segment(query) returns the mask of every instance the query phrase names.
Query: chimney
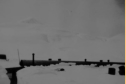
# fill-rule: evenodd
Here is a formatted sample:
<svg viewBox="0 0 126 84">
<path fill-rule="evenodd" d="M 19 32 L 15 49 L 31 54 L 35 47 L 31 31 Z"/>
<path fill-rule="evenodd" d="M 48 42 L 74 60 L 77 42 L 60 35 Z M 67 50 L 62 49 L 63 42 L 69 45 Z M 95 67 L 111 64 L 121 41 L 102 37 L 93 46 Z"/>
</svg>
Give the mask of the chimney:
<svg viewBox="0 0 126 84">
<path fill-rule="evenodd" d="M 32 57 L 32 61 L 34 67 L 35 64 L 35 54 L 33 52 Z"/>
<path fill-rule="evenodd" d="M 85 62 L 87 62 L 87 59 L 85 59 Z"/>
<path fill-rule="evenodd" d="M 107 60 L 108 64 L 110 61 L 111 60 Z"/>
</svg>

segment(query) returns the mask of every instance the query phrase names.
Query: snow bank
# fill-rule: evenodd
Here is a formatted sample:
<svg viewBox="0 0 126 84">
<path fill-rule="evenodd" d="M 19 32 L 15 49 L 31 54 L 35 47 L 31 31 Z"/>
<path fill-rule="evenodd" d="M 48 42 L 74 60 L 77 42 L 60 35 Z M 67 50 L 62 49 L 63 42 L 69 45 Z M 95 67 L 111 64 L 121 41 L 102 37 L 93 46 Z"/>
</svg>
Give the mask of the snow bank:
<svg viewBox="0 0 126 84">
<path fill-rule="evenodd" d="M 40 83 L 47 84 L 122 84 L 126 81 L 122 80 L 124 79 L 124 77 L 108 75 L 106 72 L 107 72 L 107 68 L 101 69 L 96 68 L 98 69 L 89 68 L 82 66 L 73 66 L 69 67 L 63 66 L 61 67 L 65 69 L 65 71 L 61 71 L 61 72 L 55 70 L 59 67 L 51 68 L 53 67 L 48 68 L 50 67 L 28 67 L 21 70 L 17 72 L 18 82 L 18 84 L 42 84 Z"/>
<path fill-rule="evenodd" d="M 4 68 L 9 68 L 16 67 L 20 67 L 19 62 L 20 61 L 14 60 L 10 61 L 0 60 L 0 66 L 2 66 Z"/>
<path fill-rule="evenodd" d="M 4 69 L 6 68 L 1 67 L 1 64 L 0 66 L 0 84 L 10 84 L 10 82 L 9 78 L 6 73 L 8 72 Z"/>
</svg>

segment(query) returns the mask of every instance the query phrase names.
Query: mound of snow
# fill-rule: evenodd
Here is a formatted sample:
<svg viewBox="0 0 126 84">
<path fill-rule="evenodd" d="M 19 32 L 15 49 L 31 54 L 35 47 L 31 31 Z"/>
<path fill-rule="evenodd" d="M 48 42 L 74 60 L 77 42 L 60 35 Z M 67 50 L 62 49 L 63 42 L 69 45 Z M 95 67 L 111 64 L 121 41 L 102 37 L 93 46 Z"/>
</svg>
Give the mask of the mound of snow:
<svg viewBox="0 0 126 84">
<path fill-rule="evenodd" d="M 7 70 L 6 72 L 5 68 L 3 68 L 0 64 L 0 84 L 10 84 L 10 81 L 8 76 L 7 75 Z"/>
<path fill-rule="evenodd" d="M 122 84 L 126 81 L 122 80 L 124 81 L 121 80 L 125 78 L 125 77 L 114 76 L 110 75 L 107 74 L 107 68 L 102 68 L 104 69 L 98 68 L 100 69 L 93 68 L 95 69 L 91 68 L 82 66 L 73 66 L 69 67 L 63 66 L 65 67 L 61 66 L 62 67 L 58 66 L 60 67 L 36 67 L 38 68 L 34 67 L 28 67 L 21 70 L 17 72 L 18 82 L 18 84 L 42 84 L 40 83 L 47 84 L 67 84 L 65 83 L 70 84 L 113 84 L 117 83 L 118 84 L 118 83 Z M 65 71 L 61 72 L 57 72 L 56 70 L 57 68 L 61 68 L 61 67 L 65 69 Z"/>
<path fill-rule="evenodd" d="M 107 39 L 108 38 L 97 36 L 95 36 L 87 34 L 82 33 L 78 33 L 77 36 L 82 39 L 84 40 L 93 41 L 106 41 Z"/>
<path fill-rule="evenodd" d="M 8 61 L 0 60 L 0 66 L 2 66 L 4 68 L 9 68 L 16 67 L 20 67 L 19 63 L 20 62 L 16 60 Z"/>
<path fill-rule="evenodd" d="M 110 41 L 115 43 L 119 42 L 117 43 L 121 42 L 119 43 L 123 42 L 124 44 L 125 40 L 125 34 L 121 33 L 122 34 L 118 34 L 112 37 L 107 39 L 107 41 Z"/>
</svg>

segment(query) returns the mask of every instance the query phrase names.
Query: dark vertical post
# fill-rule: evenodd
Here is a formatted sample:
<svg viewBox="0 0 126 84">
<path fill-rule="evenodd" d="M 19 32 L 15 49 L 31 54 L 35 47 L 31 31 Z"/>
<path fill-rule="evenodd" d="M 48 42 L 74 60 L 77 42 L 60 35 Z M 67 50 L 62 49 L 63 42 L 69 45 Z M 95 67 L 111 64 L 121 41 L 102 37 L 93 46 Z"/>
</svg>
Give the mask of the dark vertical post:
<svg viewBox="0 0 126 84">
<path fill-rule="evenodd" d="M 103 60 L 100 60 L 99 64 L 98 62 L 98 66 L 104 65 L 103 64 Z"/>
<path fill-rule="evenodd" d="M 100 60 L 100 63 L 104 62 L 102 61 L 104 60 Z"/>
<path fill-rule="evenodd" d="M 114 64 L 110 63 L 110 60 L 107 60 L 108 64 L 111 66 Z"/>
<path fill-rule="evenodd" d="M 86 62 L 87 62 L 87 59 L 83 60 Z"/>
<path fill-rule="evenodd" d="M 35 64 L 35 54 L 33 52 L 32 57 L 32 61 L 34 67 Z"/>
<path fill-rule="evenodd" d="M 19 49 L 17 49 L 19 61 L 22 61 L 20 60 Z"/>
<path fill-rule="evenodd" d="M 110 65 L 110 60 L 107 60 L 107 64 Z"/>
<path fill-rule="evenodd" d="M 58 59 L 59 62 L 61 62 L 61 59 Z"/>
<path fill-rule="evenodd" d="M 21 67 L 24 67 L 24 63 L 22 59 L 19 64 L 20 64 Z"/>
<path fill-rule="evenodd" d="M 48 61 L 52 61 L 51 57 L 50 59 L 49 57 Z"/>
<path fill-rule="evenodd" d="M 84 59 L 84 61 L 83 65 L 87 65 L 88 63 L 87 64 L 87 59 Z"/>
<path fill-rule="evenodd" d="M 111 60 L 107 60 L 108 64 L 110 61 Z"/>
</svg>

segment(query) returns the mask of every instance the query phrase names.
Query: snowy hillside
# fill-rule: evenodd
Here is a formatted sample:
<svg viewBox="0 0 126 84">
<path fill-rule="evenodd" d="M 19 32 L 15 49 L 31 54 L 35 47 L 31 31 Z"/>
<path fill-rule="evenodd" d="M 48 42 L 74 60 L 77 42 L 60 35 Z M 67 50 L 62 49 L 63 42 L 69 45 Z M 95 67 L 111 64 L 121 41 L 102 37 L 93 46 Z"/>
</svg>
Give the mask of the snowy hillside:
<svg viewBox="0 0 126 84">
<path fill-rule="evenodd" d="M 24 24 L 22 23 L 27 24 L 41 24 L 42 26 L 42 23 L 35 19 L 36 18 L 31 17 L 24 19 L 18 22 L 20 23 Z"/>
</svg>

